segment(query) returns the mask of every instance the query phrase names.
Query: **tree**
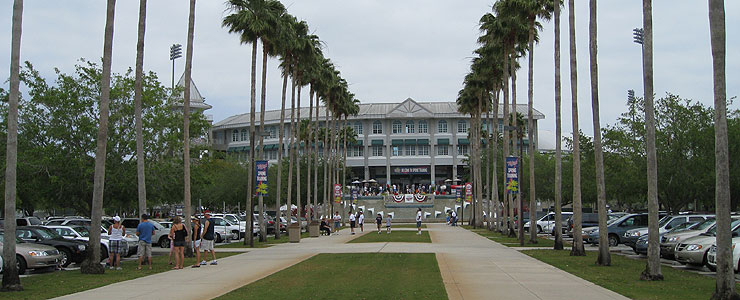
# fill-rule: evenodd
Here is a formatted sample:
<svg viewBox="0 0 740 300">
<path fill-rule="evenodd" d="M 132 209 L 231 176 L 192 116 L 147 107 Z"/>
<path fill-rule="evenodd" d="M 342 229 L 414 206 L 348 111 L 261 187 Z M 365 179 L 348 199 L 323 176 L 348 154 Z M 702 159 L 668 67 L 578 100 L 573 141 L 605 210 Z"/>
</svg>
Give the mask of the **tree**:
<svg viewBox="0 0 740 300">
<path fill-rule="evenodd" d="M 91 215 L 91 228 L 100 228 L 102 219 L 104 183 L 105 179 L 105 167 L 107 151 L 108 125 L 110 102 L 110 91 L 111 71 L 112 49 L 114 25 L 115 7 L 115 0 L 107 0 L 107 6 L 105 32 L 103 55 L 103 70 L 101 78 L 101 90 L 99 106 L 99 122 L 96 145 L 93 197 Z M 103 274 L 106 270 L 99 262 L 101 261 L 100 244 L 100 230 L 91 230 L 89 239 L 88 250 L 88 256 L 83 263 L 81 267 L 81 272 L 85 274 Z"/>
<path fill-rule="evenodd" d="M 647 160 L 647 177 L 648 189 L 647 193 L 648 203 L 648 230 L 654 234 L 648 236 L 648 258 L 645 269 L 640 276 L 641 280 L 663 280 L 663 276 L 661 273 L 659 240 L 658 233 L 659 209 L 658 196 L 658 182 L 655 128 L 656 126 L 653 99 L 654 95 L 653 88 L 653 66 L 652 9 L 652 0 L 643 0 L 643 28 L 644 32 L 643 53 L 643 76 L 645 103 L 645 133 Z"/>
<path fill-rule="evenodd" d="M 555 235 L 554 250 L 563 250 L 562 229 L 561 208 L 562 190 L 562 155 L 561 150 L 562 136 L 561 99 L 561 85 L 560 62 L 560 9 L 561 7 L 560 0 L 554 0 L 554 45 L 555 97 L 556 134 L 555 165 L 554 203 L 555 209 Z"/>
<path fill-rule="evenodd" d="M 716 0 L 709 0 L 709 11 L 711 42 L 713 62 L 714 100 L 715 112 L 714 116 L 715 126 L 715 142 L 716 188 L 715 194 L 716 200 L 717 234 L 717 277 L 715 293 L 712 295 L 712 299 L 736 299 L 740 297 L 735 291 L 735 283 L 733 269 L 731 243 L 732 238 L 730 224 L 730 180 L 728 134 L 726 105 L 725 47 L 726 43 L 724 1 Z"/>
<path fill-rule="evenodd" d="M 184 191 L 184 219 L 186 230 L 191 228 L 191 172 L 190 145 L 190 108 L 191 96 L 193 44 L 194 37 L 195 15 L 195 10 L 196 0 L 190 0 L 189 14 L 188 31 L 186 46 L 185 74 L 184 83 L 183 106 L 183 147 Z M 189 243 L 191 235 L 186 235 L 186 242 L 185 251 L 189 257 L 192 253 L 191 243 Z"/>
<path fill-rule="evenodd" d="M 569 0 L 569 30 L 570 62 L 571 87 L 572 107 L 573 141 L 573 221 L 574 225 L 573 230 L 574 233 L 580 233 L 582 229 L 581 181 L 580 172 L 580 159 L 579 136 L 577 94 L 577 68 L 576 47 L 575 24 L 575 9 L 573 0 Z M 585 251 L 582 236 L 579 234 L 574 234 L 573 245 L 570 255 L 575 256 L 585 256 Z"/>
<path fill-rule="evenodd" d="M 604 179 L 604 168 L 599 109 L 598 72 L 597 49 L 597 13 L 596 0 L 590 0 L 589 37 L 590 68 L 591 86 L 592 112 L 594 131 L 594 153 L 597 191 L 599 234 L 599 240 L 604 242 L 599 243 L 599 254 L 596 263 L 598 265 L 607 266 L 611 265 L 611 259 L 609 251 L 609 244 L 604 241 L 608 240 L 607 216 L 605 186 Z"/>
<path fill-rule="evenodd" d="M 136 150 L 137 170 L 138 202 L 138 213 L 141 214 L 146 211 L 146 191 L 145 168 L 145 159 L 143 141 L 142 108 L 143 80 L 144 41 L 146 22 L 146 12 L 147 0 L 140 0 L 138 31 L 136 65 L 135 77 L 136 75 L 135 86 L 135 97 L 134 95 L 135 108 L 134 112 L 136 125 Z"/>
<path fill-rule="evenodd" d="M 18 132 L 18 104 L 20 96 L 20 51 L 22 28 L 23 0 L 15 0 L 13 5 L 12 32 L 10 67 L 10 94 L 8 98 L 9 109 L 8 107 L 7 121 L 8 131 L 7 135 L 5 181 L 5 199 L 4 220 L 16 220 L 16 193 L 18 140 L 17 136 Z M 3 242 L 3 266 L 2 291 L 23 291 L 19 276 L 16 259 L 16 246 L 15 239 L 9 238 Z M 14 221 L 9 221 L 5 223 L 5 230 L 15 233 L 16 225 Z"/>
</svg>

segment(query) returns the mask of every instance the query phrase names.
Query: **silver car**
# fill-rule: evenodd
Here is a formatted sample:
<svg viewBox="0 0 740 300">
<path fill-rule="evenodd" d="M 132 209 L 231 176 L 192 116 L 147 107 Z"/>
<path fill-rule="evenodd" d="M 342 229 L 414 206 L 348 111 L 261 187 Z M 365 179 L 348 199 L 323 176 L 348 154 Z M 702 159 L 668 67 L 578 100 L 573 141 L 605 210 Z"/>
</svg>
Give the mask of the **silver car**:
<svg viewBox="0 0 740 300">
<path fill-rule="evenodd" d="M 677 244 L 674 253 L 676 260 L 682 263 L 697 266 L 702 266 L 707 264 L 707 253 L 711 245 L 715 244 L 716 238 L 716 224 L 708 231 L 697 236 L 689 238 Z M 740 234 L 740 220 L 734 218 L 731 227 L 734 234 Z"/>
<path fill-rule="evenodd" d="M 687 239 L 698 235 L 706 232 L 715 224 L 716 220 L 713 218 L 709 218 L 693 226 L 686 230 L 675 232 L 671 232 L 667 233 L 661 238 L 660 243 L 660 251 L 661 257 L 673 259 L 675 247 L 678 243 Z"/>
<path fill-rule="evenodd" d="M 24 241 L 16 237 L 16 250 L 17 266 L 19 274 L 24 274 L 27 269 L 35 269 L 55 267 L 59 265 L 62 259 L 62 256 L 56 248 L 50 246 L 24 242 Z M 2 243 L 4 240 L 4 232 L 0 231 L 0 247 L 2 247 Z"/>
</svg>

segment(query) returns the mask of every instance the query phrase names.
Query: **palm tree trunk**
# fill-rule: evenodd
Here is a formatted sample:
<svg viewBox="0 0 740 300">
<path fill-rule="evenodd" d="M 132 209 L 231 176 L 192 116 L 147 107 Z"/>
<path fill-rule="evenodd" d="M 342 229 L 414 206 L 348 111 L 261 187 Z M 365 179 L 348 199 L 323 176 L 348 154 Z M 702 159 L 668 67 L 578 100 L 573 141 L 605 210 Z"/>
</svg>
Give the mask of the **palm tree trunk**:
<svg viewBox="0 0 740 300">
<path fill-rule="evenodd" d="M 486 118 L 487 122 L 486 131 L 487 135 L 486 140 L 487 140 L 486 157 L 486 178 L 485 182 L 486 190 L 486 200 L 487 206 L 486 210 L 487 218 L 486 226 L 488 230 L 493 230 L 492 223 L 492 193 L 493 193 L 491 181 L 490 166 L 492 159 L 491 155 L 492 151 L 492 144 L 490 138 L 492 134 L 491 112 L 490 107 L 487 107 Z M 488 96 L 486 105 L 489 106 L 491 101 L 490 96 Z"/>
<path fill-rule="evenodd" d="M 343 148 L 342 155 L 343 153 L 342 164 L 342 173 L 341 177 L 342 185 L 342 196 L 344 199 L 344 188 L 346 188 L 346 170 L 347 148 L 347 129 L 346 131 L 348 124 L 347 119 L 348 117 L 346 113 L 344 116 L 344 127 L 342 128 L 343 136 Z M 353 212 L 352 207 L 350 204 L 350 212 Z"/>
<path fill-rule="evenodd" d="M 311 205 L 311 196 L 312 192 L 311 185 L 312 166 L 313 160 L 312 146 L 311 144 L 313 140 L 313 107 L 314 87 L 311 83 L 309 97 L 309 120 L 307 128 L 308 132 L 308 138 L 306 142 L 306 150 L 308 153 L 306 161 L 307 162 L 306 185 L 307 192 L 306 203 L 306 209 L 307 221 L 312 222 L 314 221 L 313 214 L 309 214 Z"/>
<path fill-rule="evenodd" d="M 142 114 L 143 74 L 144 43 L 146 20 L 146 12 L 147 0 L 140 0 L 138 29 L 137 52 L 135 72 L 135 90 L 134 94 L 135 110 L 135 118 L 137 169 L 138 201 L 138 210 L 140 214 L 146 212 L 146 192 L 145 169 L 145 158 L 143 144 Z"/>
<path fill-rule="evenodd" d="M 315 136 L 314 145 L 314 188 L 313 215 L 314 221 L 318 219 L 318 183 L 319 153 L 319 130 L 319 96 L 318 91 L 316 91 L 315 100 L 315 107 L 316 125 L 317 131 Z"/>
<path fill-rule="evenodd" d="M 580 153 L 578 120 L 577 91 L 577 71 L 576 48 L 575 23 L 575 15 L 574 0 L 569 0 L 569 30 L 570 62 L 572 108 L 573 140 L 573 224 L 573 244 L 570 256 L 585 256 L 585 251 L 581 234 L 582 228 L 581 180 L 580 175 Z M 599 241 L 602 243 L 608 241 Z"/>
<path fill-rule="evenodd" d="M 492 172 L 491 187 L 495 213 L 496 217 L 496 221 L 495 228 L 500 231 L 501 217 L 501 208 L 499 196 L 499 190 L 497 184 L 497 169 L 498 147 L 498 128 L 499 94 L 499 86 L 497 86 L 494 96 L 493 111 L 493 119 L 495 123 L 492 127 L 491 145 L 492 149 Z M 494 215 L 493 211 L 491 215 Z"/>
<path fill-rule="evenodd" d="M 474 128 L 475 138 L 474 142 L 475 152 L 474 160 L 475 164 L 474 168 L 476 176 L 475 177 L 475 207 L 476 211 L 475 218 L 475 227 L 483 227 L 482 208 L 482 181 L 481 158 L 481 127 L 482 123 L 481 120 L 483 108 L 482 107 L 482 102 L 483 94 L 478 97 L 476 121 L 476 127 Z"/>
<path fill-rule="evenodd" d="M 293 177 L 293 170 L 294 162 L 296 157 L 295 152 L 295 143 L 297 128 L 295 122 L 295 103 L 296 75 L 294 70 L 291 82 L 291 122 L 290 129 L 291 135 L 289 144 L 288 148 L 289 154 L 289 164 L 288 179 L 287 196 L 287 200 L 286 204 L 288 213 L 288 221 L 289 225 L 292 225 L 291 221 L 292 211 L 292 207 Z M 297 219 L 299 226 L 300 224 L 300 219 Z"/>
<path fill-rule="evenodd" d="M 509 118 L 509 79 L 510 77 L 508 44 L 503 48 L 505 48 L 503 68 L 504 72 L 504 87 L 503 98 L 504 96 L 503 105 L 504 110 L 503 113 L 503 123 L 504 127 L 503 140 L 503 154 L 504 158 L 502 163 L 505 163 L 506 158 L 510 153 L 510 149 L 509 145 L 510 141 Z M 504 230 L 509 236 L 513 236 L 513 230 L 511 222 L 512 216 L 509 200 L 511 196 L 505 188 L 504 193 L 503 206 L 503 211 L 504 223 L 503 221 Z M 507 187 L 506 170 L 505 166 L 501 169 L 505 172 L 502 177 L 503 181 L 503 186 Z"/>
<path fill-rule="evenodd" d="M 7 131 L 7 141 L 6 154 L 4 220 L 14 220 L 16 216 L 17 151 L 18 111 L 18 104 L 20 96 L 19 85 L 20 87 L 20 52 L 22 28 L 23 0 L 15 0 L 13 6 L 12 27 L 10 81 L 10 92 L 8 100 Z M 7 239 L 3 244 L 3 264 L 2 291 L 23 291 L 18 272 L 16 258 L 16 243 L 15 239 Z M 5 229 L 9 232 L 16 232 L 16 222 L 6 222 Z"/>
<path fill-rule="evenodd" d="M 245 210 L 248 230 L 245 236 L 245 245 L 254 246 L 253 234 L 253 186 L 255 163 L 255 129 L 256 107 L 256 77 L 257 39 L 252 40 L 252 62 L 250 80 L 251 87 L 250 96 L 251 101 L 250 110 L 250 134 L 248 167 L 248 178 L 247 201 Z"/>
<path fill-rule="evenodd" d="M 722 229 L 717 230 L 717 274 L 716 289 L 712 299 L 737 299 L 738 295 L 735 290 L 735 281 L 733 270 L 731 243 L 732 236 L 730 230 L 730 208 L 731 200 L 730 196 L 728 134 L 727 122 L 725 62 L 726 57 L 725 16 L 724 1 L 709 0 L 709 12 L 713 66 L 715 120 L 715 150 L 716 186 L 715 190 L 717 226 Z"/>
<path fill-rule="evenodd" d="M 259 138 L 258 159 L 263 160 L 264 158 L 264 121 L 265 111 L 266 89 L 266 82 L 268 62 L 268 52 L 269 50 L 263 40 L 262 59 L 262 87 L 260 101 L 260 117 Z M 260 225 L 260 232 L 259 241 L 263 243 L 266 239 L 266 230 L 264 222 L 264 209 L 263 196 L 258 196 L 258 221 Z"/>
<path fill-rule="evenodd" d="M 590 0 L 590 15 L 589 28 L 591 92 L 594 133 L 594 145 L 598 208 L 599 236 L 599 241 L 608 241 L 607 215 L 606 202 L 604 172 L 603 152 L 602 145 L 599 106 L 598 77 L 597 44 L 597 13 L 596 0 Z M 611 260 L 608 243 L 599 243 L 599 254 L 596 263 L 598 265 L 607 266 L 611 266 Z"/>
<path fill-rule="evenodd" d="M 297 216 L 298 224 L 300 225 L 301 218 L 302 214 L 301 197 L 302 197 L 301 190 L 301 160 L 302 162 L 301 153 L 301 145 L 302 141 L 301 126 L 301 96 L 302 86 L 300 82 L 301 78 L 298 78 L 297 93 L 296 118 L 296 152 L 296 196 Z"/>
<path fill-rule="evenodd" d="M 115 8 L 115 0 L 108 0 L 107 5 L 104 45 L 103 56 L 103 66 L 101 78 L 101 96 L 99 106 L 99 125 L 96 143 L 95 169 L 94 176 L 94 185 L 91 218 L 92 223 L 90 228 L 100 228 L 103 208 L 103 200 L 105 177 L 105 168 L 107 149 L 108 126 L 110 101 L 110 91 L 111 69 Z M 88 256 L 81 266 L 81 272 L 84 274 L 103 274 L 105 269 L 99 262 L 101 261 L 100 242 L 100 230 L 91 230 L 88 245 Z M 13 215 L 5 220 L 12 220 L 16 218 Z M 12 207 L 6 207 L 6 216 L 8 211 Z M 14 206 L 10 213 L 15 214 Z M 10 225 L 5 230 L 11 230 Z"/>
<path fill-rule="evenodd" d="M 519 146 L 518 132 L 520 129 L 517 121 L 516 80 L 517 76 L 515 69 L 515 58 L 513 55 L 510 59 L 510 63 L 509 67 L 511 70 L 511 84 L 512 88 L 511 93 L 511 124 L 517 128 L 517 132 L 513 135 L 512 144 L 512 155 L 519 157 L 518 171 L 519 175 L 518 177 L 519 183 L 517 187 L 518 192 L 510 198 L 511 205 L 510 206 L 510 212 L 514 215 L 513 208 L 517 208 L 516 217 L 517 215 L 517 235 L 520 243 L 523 247 L 524 242 L 523 225 L 523 215 L 521 201 L 521 173 L 522 162 L 517 150 Z"/>
<path fill-rule="evenodd" d="M 659 212 L 658 193 L 657 189 L 658 185 L 657 162 L 655 134 L 655 122 L 653 98 L 653 70 L 652 53 L 653 49 L 652 44 L 652 0 L 643 0 L 643 25 L 644 33 L 643 56 L 643 76 L 645 103 L 646 149 L 647 153 L 648 209 L 648 232 L 658 233 Z M 640 276 L 641 280 L 664 280 L 661 271 L 659 245 L 659 238 L 657 234 L 653 234 L 648 236 L 648 258 L 645 269 Z"/>
<path fill-rule="evenodd" d="M 329 175 L 328 170 L 329 166 L 328 164 L 328 160 L 330 148 L 328 147 L 329 137 L 329 117 L 328 100 L 325 103 L 325 128 L 323 142 L 323 157 L 324 155 L 323 163 L 324 167 L 323 174 L 323 205 L 325 209 L 325 215 L 330 215 L 330 211 L 329 209 L 330 205 L 330 201 L 328 194 Z"/>
<path fill-rule="evenodd" d="M 193 47 L 195 19 L 195 10 L 196 0 L 190 0 L 189 14 L 188 33 L 186 49 L 185 75 L 183 100 L 184 106 L 183 111 L 184 120 L 183 127 L 184 145 L 183 149 L 184 173 L 184 210 L 186 231 L 191 229 L 191 209 L 190 154 L 190 95 L 192 80 L 192 69 Z M 189 233 L 186 237 L 185 255 L 192 257 L 193 251 Z M 92 228 L 99 228 L 94 224 Z"/>
<path fill-rule="evenodd" d="M 536 212 L 536 204 L 535 200 L 536 196 L 535 179 L 535 161 L 534 138 L 533 133 L 535 129 L 533 119 L 533 76 L 534 54 L 534 17 L 530 21 L 528 43 L 529 47 L 528 90 L 528 134 L 529 180 L 529 209 L 530 231 L 530 243 L 537 244 L 537 228 L 535 210 Z"/>
<path fill-rule="evenodd" d="M 556 137 L 555 164 L 555 199 L 554 203 L 555 209 L 555 235 L 554 250 L 564 250 L 562 236 L 562 210 L 561 206 L 562 192 L 562 161 L 561 144 L 562 138 L 561 99 L 561 85 L 560 62 L 560 0 L 554 0 L 554 44 L 555 92 Z"/>
<path fill-rule="evenodd" d="M 279 223 L 280 211 L 280 206 L 282 190 L 282 174 L 283 166 L 282 161 L 284 148 L 285 112 L 288 72 L 283 75 L 283 81 L 281 103 L 281 110 L 279 132 L 279 142 L 278 159 L 277 190 L 275 191 L 277 216 L 279 218 L 275 221 Z M 275 239 L 280 239 L 281 233 L 279 229 L 275 231 Z M 287 65 L 290 65 L 290 56 L 286 54 Z M 286 220 L 290 226 L 290 216 L 286 215 Z M 289 213 L 289 206 L 288 208 L 287 207 Z"/>
</svg>

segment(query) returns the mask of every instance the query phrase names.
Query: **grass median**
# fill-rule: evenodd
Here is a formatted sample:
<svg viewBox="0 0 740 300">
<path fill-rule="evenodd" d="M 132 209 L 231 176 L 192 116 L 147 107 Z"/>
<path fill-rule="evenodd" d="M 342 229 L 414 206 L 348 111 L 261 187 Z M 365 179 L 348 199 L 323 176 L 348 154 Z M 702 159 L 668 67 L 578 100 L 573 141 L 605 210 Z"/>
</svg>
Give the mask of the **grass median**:
<svg viewBox="0 0 740 300">
<path fill-rule="evenodd" d="M 521 246 L 519 242 L 518 237 L 509 237 L 508 235 L 502 234 L 496 231 L 490 231 L 483 228 L 479 228 L 475 229 L 470 226 L 466 225 L 462 227 L 480 235 L 502 244 L 509 247 L 544 247 L 553 248 L 554 246 L 554 241 L 552 240 L 540 237 L 537 237 L 538 243 L 534 244 L 529 242 L 529 234 L 525 232 L 525 242 L 523 246 Z M 569 245 L 569 243 L 564 243 L 565 245 Z"/>
<path fill-rule="evenodd" d="M 603 267 L 595 265 L 597 252 L 587 252 L 587 256 L 569 256 L 569 250 L 524 250 L 523 253 L 591 282 L 632 299 L 709 299 L 715 290 L 716 280 L 712 277 L 663 266 L 661 270 L 665 280 L 661 281 L 640 281 L 640 274 L 645 268 L 646 261 L 633 259 L 618 255 L 611 255 L 611 266 Z"/>
<path fill-rule="evenodd" d="M 429 232 L 423 230 L 421 235 L 418 235 L 416 231 L 407 231 L 409 230 L 401 231 L 393 231 L 389 234 L 383 229 L 380 234 L 373 232 L 369 232 L 348 242 L 351 243 L 365 243 L 388 242 L 398 242 L 421 243 L 431 243 Z"/>
<path fill-rule="evenodd" d="M 237 289 L 218 298 L 219 299 L 346 299 L 448 299 L 434 253 L 346 253 L 344 254 L 319 254 L 309 259 L 257 281 Z"/>
<path fill-rule="evenodd" d="M 47 299 L 75 293 L 104 286 L 111 284 L 146 276 L 171 270 L 172 265 L 168 265 L 168 256 L 153 256 L 152 270 L 148 270 L 147 266 L 143 266 L 142 270 L 136 270 L 138 262 L 136 261 L 121 262 L 122 270 L 112 270 L 106 269 L 105 274 L 97 275 L 83 274 L 78 270 L 73 270 L 57 271 L 44 274 L 39 274 L 21 278 L 24 291 L 20 292 L 10 292 L 0 293 L 0 299 Z M 188 268 L 195 263 L 195 258 L 189 258 L 185 257 L 184 267 Z M 216 252 L 217 258 L 223 258 L 239 253 L 220 253 Z M 200 267 L 203 268 L 209 268 L 212 266 Z"/>
<path fill-rule="evenodd" d="M 269 247 L 276 244 L 286 243 L 289 242 L 289 238 L 288 233 L 281 233 L 280 239 L 275 239 L 275 235 L 268 235 L 265 241 L 261 242 L 259 240 L 256 236 L 254 239 L 254 248 L 262 248 Z M 249 246 L 245 245 L 243 240 L 234 242 L 215 246 L 215 248 L 249 248 Z M 309 238 L 309 234 L 310 233 L 306 232 L 301 233 L 301 238 Z"/>
</svg>

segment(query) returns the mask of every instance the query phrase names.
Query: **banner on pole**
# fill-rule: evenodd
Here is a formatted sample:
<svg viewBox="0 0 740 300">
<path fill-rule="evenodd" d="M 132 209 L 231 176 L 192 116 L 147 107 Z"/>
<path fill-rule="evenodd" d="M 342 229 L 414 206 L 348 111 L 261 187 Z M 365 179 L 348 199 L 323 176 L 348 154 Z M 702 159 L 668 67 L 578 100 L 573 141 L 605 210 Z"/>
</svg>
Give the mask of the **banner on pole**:
<svg viewBox="0 0 740 300">
<path fill-rule="evenodd" d="M 256 194 L 262 196 L 268 196 L 268 161 L 262 160 L 256 162 L 256 178 L 257 182 L 256 187 Z"/>
<path fill-rule="evenodd" d="M 472 202 L 473 192 L 473 187 L 472 183 L 469 183 L 469 182 L 465 184 L 465 200 L 467 203 L 471 203 Z"/>
<path fill-rule="evenodd" d="M 353 188 L 352 191 L 352 196 L 353 204 L 356 204 L 357 203 L 358 195 L 358 190 L 357 188 Z"/>
<path fill-rule="evenodd" d="M 461 193 L 462 189 L 463 188 L 458 186 L 455 190 L 456 196 L 456 202 L 461 202 L 462 200 Z"/>
<path fill-rule="evenodd" d="M 506 190 L 508 194 L 519 194 L 518 169 L 518 164 L 519 162 L 518 157 L 508 156 L 506 158 L 506 162 L 505 166 L 506 170 Z"/>
<path fill-rule="evenodd" d="M 334 187 L 334 191 L 335 201 L 336 203 L 340 203 L 341 201 L 341 193 L 342 193 L 341 189 L 341 185 L 339 184 L 335 184 Z"/>
</svg>

